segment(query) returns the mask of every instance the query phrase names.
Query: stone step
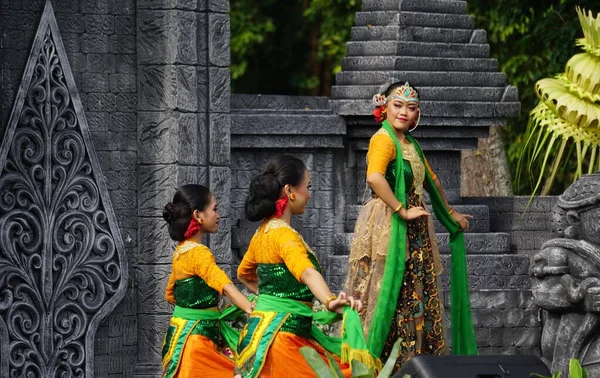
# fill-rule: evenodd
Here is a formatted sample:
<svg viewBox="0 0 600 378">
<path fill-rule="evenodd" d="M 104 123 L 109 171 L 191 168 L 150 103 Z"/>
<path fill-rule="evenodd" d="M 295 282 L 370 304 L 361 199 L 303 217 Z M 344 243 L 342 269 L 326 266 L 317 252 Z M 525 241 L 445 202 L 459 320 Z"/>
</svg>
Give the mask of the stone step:
<svg viewBox="0 0 600 378">
<path fill-rule="evenodd" d="M 430 101 L 446 101 L 450 99 L 453 101 L 488 102 L 499 102 L 504 98 L 511 102 L 518 102 L 518 93 L 515 87 L 511 86 L 503 87 L 477 87 L 455 86 L 419 86 L 418 88 L 421 98 Z M 379 86 L 332 86 L 332 98 L 337 99 L 362 99 L 369 100 L 380 90 Z M 510 95 L 504 94 L 511 91 Z"/>
<path fill-rule="evenodd" d="M 495 255 L 510 254 L 510 235 L 506 233 L 465 233 L 465 239 L 467 254 L 473 255 L 480 254 L 490 254 Z M 335 234 L 334 255 L 348 255 L 350 251 L 350 247 L 353 236 L 352 233 Z M 439 233 L 436 235 L 439 248 L 440 254 L 450 254 L 449 239 L 449 233 Z"/>
<path fill-rule="evenodd" d="M 485 233 L 489 232 L 490 219 L 488 206 L 483 205 L 452 205 L 455 211 L 465 214 L 469 214 L 474 217 L 469 222 L 470 224 L 469 233 Z M 355 223 L 362 205 L 348 205 L 346 208 L 346 217 L 344 225 L 345 232 L 354 232 Z M 432 211 L 436 233 L 443 233 L 447 231 L 445 229 L 436 218 L 430 205 L 428 206 L 428 210 Z"/>
<path fill-rule="evenodd" d="M 347 52 L 347 56 L 419 56 L 432 58 L 436 57 L 443 58 L 489 58 L 490 52 L 490 48 L 488 44 L 468 44 L 446 43 L 399 41 L 351 41 L 346 44 Z"/>
<path fill-rule="evenodd" d="M 389 25 L 415 26 L 460 29 L 474 29 L 474 21 L 473 16 L 461 14 L 449 14 L 421 12 L 412 12 L 404 11 L 385 11 L 357 12 L 356 17 L 355 26 L 361 26 L 378 25 L 382 26 Z"/>
<path fill-rule="evenodd" d="M 520 102 L 508 103 L 460 103 L 445 104 L 441 102 L 432 102 L 429 112 L 425 112 L 425 106 L 422 112 L 428 116 L 422 116 L 420 120 L 420 126 L 427 126 L 439 125 L 450 126 L 464 126 L 462 127 L 474 126 L 478 127 L 485 126 L 497 126 L 499 121 L 505 122 L 506 118 L 517 114 L 520 110 Z M 363 115 L 372 116 L 373 107 L 370 100 L 339 100 L 332 103 L 333 109 L 335 113 L 341 116 L 348 116 Z M 480 108 L 478 104 L 482 104 Z"/>
<path fill-rule="evenodd" d="M 404 41 L 431 42 L 454 43 L 487 43 L 487 38 L 485 30 L 438 28 L 411 26 L 409 27 L 397 25 L 376 26 L 359 26 L 351 28 L 351 41 L 377 41 L 381 40 Z"/>
<path fill-rule="evenodd" d="M 445 71 L 488 72 L 498 72 L 498 63 L 496 59 L 488 58 L 452 58 L 401 56 L 351 56 L 342 59 L 342 70 L 345 71 L 405 71 Z"/>
<path fill-rule="evenodd" d="M 298 110 L 304 110 L 308 109 L 315 110 L 328 110 L 328 98 L 321 96 L 298 96 L 276 95 L 252 94 L 239 94 L 235 93 L 231 95 L 231 101 L 230 105 L 232 111 L 239 109 L 269 109 L 281 111 Z"/>
<path fill-rule="evenodd" d="M 480 87 L 504 87 L 506 82 L 506 77 L 504 73 L 498 72 L 451 72 L 433 71 L 429 72 L 411 71 L 345 71 L 336 74 L 336 85 L 372 85 L 380 83 L 384 83 L 391 77 L 400 78 L 404 78 L 417 88 L 429 86 L 438 86 L 442 87 L 451 86 Z"/>
<path fill-rule="evenodd" d="M 361 11 L 397 11 L 401 9 L 403 11 L 414 11 L 434 13 L 442 13 L 465 14 L 467 10 L 467 1 L 447 1 L 437 0 L 433 1 L 411 0 L 363 0 Z"/>
<path fill-rule="evenodd" d="M 531 279 L 528 274 L 530 263 L 530 257 L 526 255 L 498 254 L 482 254 L 480 255 L 467 255 L 467 264 L 469 284 L 470 289 L 474 291 L 484 290 L 483 296 L 472 295 L 471 300 L 474 305 L 474 309 L 482 308 L 489 301 L 495 301 L 495 306 L 503 306 L 501 299 L 494 295 L 487 295 L 485 291 L 491 290 L 516 291 L 531 289 Z M 334 255 L 328 257 L 327 266 L 327 273 L 331 282 L 335 282 L 336 288 L 340 289 L 347 274 L 349 266 L 348 255 Z M 450 290 L 451 256 L 442 254 L 441 258 L 443 267 L 443 271 L 441 276 L 442 290 L 446 291 Z M 525 304 L 532 299 L 527 295 L 522 295 L 521 300 L 517 297 L 513 300 Z M 445 301 L 449 308 L 449 294 Z"/>
<path fill-rule="evenodd" d="M 250 108 L 246 109 L 242 108 L 231 109 L 230 111 L 231 113 L 248 115 L 280 115 L 284 116 L 307 115 L 321 115 L 330 116 L 334 115 L 329 107 L 326 109 L 272 109 Z"/>
<path fill-rule="evenodd" d="M 430 117 L 471 117 L 475 118 L 496 117 L 510 117 L 520 111 L 520 103 L 516 102 L 476 102 L 444 101 L 422 101 L 420 106 L 423 113 Z M 366 110 L 374 108 L 371 104 L 367 104 Z M 340 108 L 335 108 L 338 112 Z"/>
<path fill-rule="evenodd" d="M 335 115 L 288 114 L 279 112 L 275 112 L 271 114 L 237 114 L 231 118 L 231 135 L 345 135 L 346 127 L 343 118 Z"/>
<path fill-rule="evenodd" d="M 489 135 L 489 127 L 471 127 L 433 126 L 427 126 L 429 127 L 419 128 L 410 134 L 419 140 L 424 138 L 451 139 L 480 138 L 487 138 Z M 353 124 L 347 124 L 347 137 L 351 139 L 357 139 L 370 140 L 371 136 L 382 126 L 373 120 L 372 125 L 369 125 L 365 122 L 357 127 Z"/>
</svg>

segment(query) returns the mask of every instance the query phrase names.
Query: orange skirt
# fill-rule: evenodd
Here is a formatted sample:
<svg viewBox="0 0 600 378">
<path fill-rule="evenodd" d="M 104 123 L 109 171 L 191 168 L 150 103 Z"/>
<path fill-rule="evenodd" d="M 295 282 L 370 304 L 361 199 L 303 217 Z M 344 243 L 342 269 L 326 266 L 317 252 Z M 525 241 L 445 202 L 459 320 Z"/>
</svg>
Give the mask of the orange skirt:
<svg viewBox="0 0 600 378">
<path fill-rule="evenodd" d="M 332 356 L 339 365 L 345 377 L 351 377 L 351 370 L 349 364 L 341 364 L 339 358 L 326 352 L 318 343 L 304 338 L 288 332 L 279 332 L 269 349 L 260 377 L 265 378 L 292 378 L 317 377 L 300 352 L 300 347 L 309 346 L 316 350 L 327 364 L 329 364 L 326 354 Z"/>
<path fill-rule="evenodd" d="M 233 377 L 234 367 L 234 360 L 219 352 L 211 340 L 201 335 L 190 335 L 186 341 L 181 358 L 180 364 L 176 376 L 178 378 L 210 378 Z"/>
</svg>

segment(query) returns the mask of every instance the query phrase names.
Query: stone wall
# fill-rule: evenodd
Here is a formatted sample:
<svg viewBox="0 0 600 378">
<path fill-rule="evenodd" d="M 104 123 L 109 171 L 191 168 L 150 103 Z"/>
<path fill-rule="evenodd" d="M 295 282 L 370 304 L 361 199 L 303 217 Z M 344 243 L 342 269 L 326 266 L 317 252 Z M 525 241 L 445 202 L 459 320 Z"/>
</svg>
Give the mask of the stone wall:
<svg viewBox="0 0 600 378">
<path fill-rule="evenodd" d="M 137 128 L 136 111 L 137 107 L 136 38 L 135 0 L 58 0 L 53 2 L 59 29 L 82 101 L 95 148 L 103 171 L 120 228 L 129 262 L 130 277 L 135 277 L 137 249 L 137 174 L 136 170 L 137 152 L 136 132 Z M 2 76 L 1 91 L 2 102 L 0 111 L 1 131 L 3 135 L 23 73 L 28 56 L 44 5 L 44 0 L 11 1 L 3 0 L 0 4 L 0 52 Z M 137 346 L 136 305 L 129 289 L 125 299 L 101 325 L 98 331 L 95 349 L 96 359 L 96 377 L 130 377 L 135 363 Z"/>
<path fill-rule="evenodd" d="M 510 246 L 510 255 L 492 256 L 469 256 L 470 285 L 472 289 L 471 301 L 478 345 L 480 354 L 528 354 L 541 355 L 541 331 L 542 321 L 539 309 L 534 303 L 531 291 L 531 281 L 529 277 L 530 257 L 539 250 L 542 244 L 551 238 L 550 222 L 552 217 L 552 209 L 556 203 L 557 197 L 535 197 L 529 205 L 530 197 L 477 197 L 463 198 L 462 203 L 468 205 L 483 205 L 489 208 L 490 232 L 509 234 Z M 449 292 L 445 291 L 445 305 L 449 307 Z M 449 268 L 449 259 L 445 258 L 446 273 Z"/>
<path fill-rule="evenodd" d="M 136 279 L 137 287 L 138 324 L 139 340 L 143 340 L 137 351 L 136 376 L 158 376 L 161 371 L 161 347 L 172 309 L 165 300 L 164 293 L 171 267 L 171 257 L 175 244 L 169 239 L 162 213 L 165 204 L 169 202 L 178 186 L 191 183 L 209 185 L 219 203 L 221 224 L 217 233 L 208 236 L 206 241 L 214 254 L 217 262 L 228 269 L 233 260 L 231 249 L 231 220 L 229 212 L 230 172 L 230 127 L 229 106 L 230 102 L 229 49 L 229 2 L 220 0 L 202 1 L 167 1 L 137 0 L 138 80 L 138 147 L 139 195 L 138 208 L 140 245 Z"/>
<path fill-rule="evenodd" d="M 553 208 L 556 204 L 558 196 L 535 197 L 528 206 L 531 197 L 525 196 L 516 196 L 514 197 L 464 197 L 462 202 L 468 204 L 486 205 L 489 209 L 490 227 L 491 231 L 510 234 L 510 248 L 512 253 L 531 255 L 540 250 L 542 244 L 552 238 L 551 221 Z"/>
</svg>

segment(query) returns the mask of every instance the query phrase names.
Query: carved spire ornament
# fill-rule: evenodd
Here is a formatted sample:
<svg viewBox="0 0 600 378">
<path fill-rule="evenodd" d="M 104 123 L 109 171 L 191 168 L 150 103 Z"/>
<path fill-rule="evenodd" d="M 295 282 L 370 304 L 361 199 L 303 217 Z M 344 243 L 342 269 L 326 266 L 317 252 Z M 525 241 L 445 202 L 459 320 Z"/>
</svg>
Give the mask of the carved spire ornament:
<svg viewBox="0 0 600 378">
<path fill-rule="evenodd" d="M 0 150 L 0 316 L 0 376 L 73 377 L 93 377 L 94 345 L 95 334 L 102 320 L 111 312 L 124 296 L 128 277 L 124 248 L 98 159 L 92 145 L 90 132 L 49 0 L 44 9 Z"/>
</svg>

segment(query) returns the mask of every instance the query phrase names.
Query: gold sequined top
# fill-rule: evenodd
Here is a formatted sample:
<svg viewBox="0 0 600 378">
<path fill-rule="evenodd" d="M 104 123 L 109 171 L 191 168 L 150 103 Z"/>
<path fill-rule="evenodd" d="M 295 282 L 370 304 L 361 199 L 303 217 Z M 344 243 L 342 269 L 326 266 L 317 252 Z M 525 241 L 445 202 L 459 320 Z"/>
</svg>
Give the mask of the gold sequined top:
<svg viewBox="0 0 600 378">
<path fill-rule="evenodd" d="M 390 166 L 394 166 L 391 169 L 395 170 L 396 149 L 393 140 L 386 130 L 382 128 L 371 137 L 369 148 L 367 155 L 367 175 L 378 172 L 385 176 L 395 175 L 395 171 L 390 173 Z M 409 165 L 405 164 L 405 174 L 410 173 L 406 176 L 412 177 L 412 185 L 421 200 L 423 196 L 423 185 L 425 177 L 425 169 L 426 167 L 434 181 L 438 177 L 431 169 L 425 158 L 425 167 L 412 143 L 404 143 L 400 141 L 400 146 L 402 150 L 402 154 L 403 160 L 408 161 Z M 407 181 L 407 192 L 411 186 Z M 393 191 L 395 185 L 390 182 Z"/>
<path fill-rule="evenodd" d="M 204 245 L 190 240 L 186 240 L 178 245 L 175 251 L 172 262 L 172 269 L 166 289 L 166 298 L 168 302 L 176 304 L 182 307 L 193 308 L 207 308 L 215 306 L 218 301 L 218 297 L 222 292 L 224 287 L 232 282 L 224 271 L 218 267 L 210 249 Z"/>
</svg>

